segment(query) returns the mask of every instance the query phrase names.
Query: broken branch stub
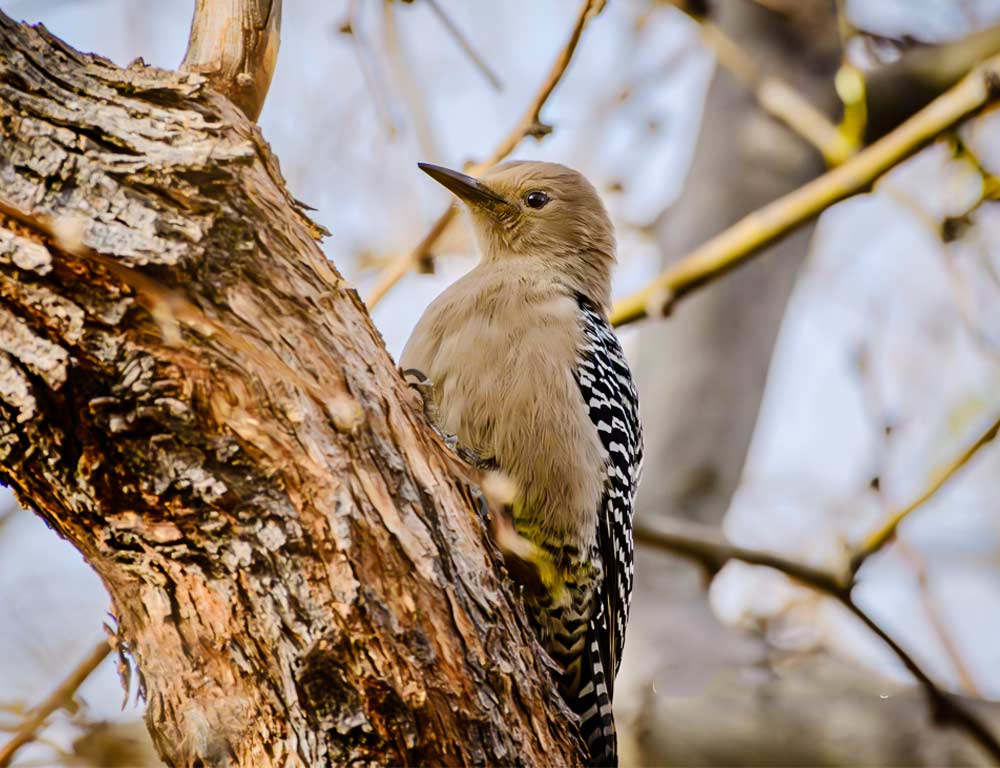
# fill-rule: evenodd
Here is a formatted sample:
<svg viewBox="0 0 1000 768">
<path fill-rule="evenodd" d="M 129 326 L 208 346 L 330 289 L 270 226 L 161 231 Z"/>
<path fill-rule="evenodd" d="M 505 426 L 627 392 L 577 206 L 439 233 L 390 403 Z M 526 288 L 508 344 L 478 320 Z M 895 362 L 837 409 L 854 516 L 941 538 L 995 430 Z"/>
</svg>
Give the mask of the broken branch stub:
<svg viewBox="0 0 1000 768">
<path fill-rule="evenodd" d="M 180 71 L 199 73 L 207 78 L 212 88 L 230 99 L 252 120 L 256 120 L 262 110 L 275 68 L 279 48 L 282 0 L 196 0 L 188 46 Z"/>
</svg>

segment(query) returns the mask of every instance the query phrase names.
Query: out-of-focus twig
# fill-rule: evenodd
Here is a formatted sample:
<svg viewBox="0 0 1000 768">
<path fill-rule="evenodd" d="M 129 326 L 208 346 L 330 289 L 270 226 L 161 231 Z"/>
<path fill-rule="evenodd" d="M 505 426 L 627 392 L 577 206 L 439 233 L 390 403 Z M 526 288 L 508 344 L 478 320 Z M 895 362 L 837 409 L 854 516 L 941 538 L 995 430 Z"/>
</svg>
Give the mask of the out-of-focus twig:
<svg viewBox="0 0 1000 768">
<path fill-rule="evenodd" d="M 252 120 L 256 120 L 263 107 L 276 64 L 279 46 L 282 0 L 197 0 L 191 27 L 188 47 L 180 69 L 205 75 L 214 90 L 227 96 Z"/>
<path fill-rule="evenodd" d="M 634 322 L 646 317 L 666 314 L 681 297 L 721 276 L 746 261 L 765 247 L 817 215 L 834 203 L 869 187 L 878 177 L 942 133 L 994 99 L 1000 86 L 1000 56 L 996 56 L 979 65 L 960 82 L 881 139 L 825 174 L 745 217 L 667 269 L 643 289 L 617 302 L 612 313 L 612 322 L 619 326 Z"/>
<path fill-rule="evenodd" d="M 541 121 L 540 112 L 563 76 L 573 56 L 587 23 L 603 9 L 606 0 L 584 0 L 569 38 L 557 56 L 546 77 L 522 116 L 511 130 L 501 141 L 487 159 L 468 170 L 471 175 L 478 175 L 507 157 L 527 135 L 540 139 L 551 132 L 552 128 Z M 382 272 L 378 281 L 366 300 L 369 310 L 373 309 L 411 268 L 425 258 L 434 244 L 454 217 L 457 209 L 452 205 L 438 217 L 428 233 L 414 249 L 395 260 Z"/>
<path fill-rule="evenodd" d="M 429 162 L 438 162 L 439 152 L 430 125 L 420 83 L 415 78 L 398 32 L 395 9 L 397 4 L 391 0 L 383 0 L 383 21 L 382 25 L 384 46 L 391 77 L 395 80 L 396 91 L 405 102 L 409 112 L 412 126 L 421 151 Z"/>
<path fill-rule="evenodd" d="M 389 104 L 390 99 L 384 82 L 380 76 L 376 57 L 360 27 L 357 0 L 350 0 L 345 21 L 339 27 L 338 32 L 350 38 L 362 76 L 365 82 L 368 93 L 371 97 L 389 138 L 394 138 L 396 131 L 396 125 Z"/>
<path fill-rule="evenodd" d="M 13 518 L 15 513 L 19 510 L 17 504 L 12 501 L 7 504 L 0 506 L 0 530 Z"/>
<path fill-rule="evenodd" d="M 957 698 L 941 690 L 908 653 L 867 613 L 851 599 L 839 600 L 849 610 L 891 649 L 896 656 L 923 687 L 931 707 L 934 721 L 952 724 L 965 730 L 991 757 L 993 761 L 1000 762 L 1000 742 L 997 738 L 974 712 L 968 708 Z"/>
<path fill-rule="evenodd" d="M 938 602 L 934 599 L 928 577 L 926 564 L 920 554 L 908 546 L 902 539 L 896 541 L 896 547 L 916 576 L 920 600 L 931 627 L 941 643 L 955 670 L 962 688 L 967 695 L 981 696 L 971 674 L 941 615 Z M 863 399 L 871 423 L 878 426 L 883 438 L 882 450 L 878 452 L 878 467 L 869 488 L 875 491 L 883 507 L 885 502 L 880 479 L 887 465 L 886 450 L 892 430 L 890 420 L 887 416 L 883 398 L 872 375 L 869 346 L 866 342 L 861 348 L 857 357 L 858 373 L 862 383 Z"/>
<path fill-rule="evenodd" d="M 495 90 L 499 91 L 503 89 L 502 81 L 483 59 L 463 34 L 451 18 L 440 6 L 437 0 L 424 0 L 435 14 L 452 37 L 476 68 L 491 85 Z"/>
<path fill-rule="evenodd" d="M 922 557 L 900 540 L 896 546 L 916 575 L 921 603 L 931 625 L 955 671 L 961 688 L 968 695 L 981 698 L 981 693 L 940 612 L 940 608 L 932 593 L 926 565 Z"/>
<path fill-rule="evenodd" d="M 887 521 L 877 530 L 868 536 L 851 560 L 851 571 L 856 573 L 866 559 L 884 547 L 894 536 L 898 527 L 904 519 L 934 496 L 937 492 L 975 456 L 979 450 L 994 440 L 1000 430 L 1000 416 L 957 456 L 936 473 L 924 490 L 908 504 L 892 513 Z"/>
<path fill-rule="evenodd" d="M 111 646 L 108 640 L 102 639 L 53 691 L 47 698 L 31 711 L 29 716 L 14 735 L 0 750 L 0 768 L 6 768 L 20 748 L 34 740 L 39 729 L 43 726 L 50 715 L 58 709 L 70 703 L 76 691 L 110 653 Z"/>
<path fill-rule="evenodd" d="M 828 165 L 838 165 L 857 151 L 859 145 L 854 142 L 805 97 L 784 80 L 763 71 L 749 54 L 738 43 L 715 24 L 706 19 L 699 19 L 701 36 L 704 43 L 712 50 L 718 63 L 753 91 L 761 107 L 772 116 L 783 123 L 823 154 Z"/>
<path fill-rule="evenodd" d="M 745 548 L 731 544 L 721 533 L 702 525 L 681 521 L 666 521 L 658 519 L 652 523 L 638 521 L 636 528 L 636 540 L 644 543 L 654 545 L 699 562 L 708 572 L 716 573 L 729 561 L 736 560 L 777 570 L 800 582 L 830 595 L 839 596 L 848 592 L 850 588 L 850 574 L 839 575 L 812 567 L 769 552 Z"/>
<path fill-rule="evenodd" d="M 829 572 L 770 553 L 731 545 L 715 531 L 695 524 L 668 522 L 661 517 L 652 521 L 639 521 L 635 533 L 638 542 L 658 547 L 695 560 L 714 573 L 731 559 L 772 568 L 813 589 L 836 599 L 887 645 L 925 691 L 935 720 L 952 724 L 963 729 L 996 761 L 1000 761 L 1000 742 L 971 710 L 959 699 L 941 690 L 909 653 L 864 610 L 853 599 L 852 592 L 856 582 L 853 574 Z"/>
</svg>

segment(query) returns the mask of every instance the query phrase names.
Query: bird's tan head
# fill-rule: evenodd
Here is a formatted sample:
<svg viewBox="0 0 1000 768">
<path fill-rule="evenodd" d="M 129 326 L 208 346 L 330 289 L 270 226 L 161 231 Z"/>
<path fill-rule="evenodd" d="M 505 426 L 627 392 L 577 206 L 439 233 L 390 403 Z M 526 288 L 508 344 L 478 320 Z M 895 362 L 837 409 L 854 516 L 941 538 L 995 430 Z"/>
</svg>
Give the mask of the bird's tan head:
<svg viewBox="0 0 1000 768">
<path fill-rule="evenodd" d="M 546 162 L 511 161 L 496 166 L 477 178 L 438 166 L 421 163 L 419 167 L 465 202 L 469 209 L 483 259 L 488 261 L 527 260 L 553 270 L 567 285 L 582 293 L 598 306 L 607 308 L 610 298 L 610 278 L 616 250 L 613 226 L 598 193 L 582 174 L 563 165 Z"/>
</svg>

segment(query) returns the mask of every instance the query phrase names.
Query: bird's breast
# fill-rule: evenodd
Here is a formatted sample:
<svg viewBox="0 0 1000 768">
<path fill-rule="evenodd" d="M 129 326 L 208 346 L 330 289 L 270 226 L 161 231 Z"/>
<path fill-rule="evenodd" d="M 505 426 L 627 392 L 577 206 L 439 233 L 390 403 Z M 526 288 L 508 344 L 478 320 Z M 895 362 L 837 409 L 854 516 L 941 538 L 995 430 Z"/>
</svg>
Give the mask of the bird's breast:
<svg viewBox="0 0 1000 768">
<path fill-rule="evenodd" d="M 427 355 L 427 373 L 434 383 L 441 428 L 483 459 L 493 461 L 518 487 L 519 508 L 539 526 L 563 537 L 568 529 L 587 534 L 595 528 L 586 522 L 596 514 L 602 486 L 604 453 L 574 377 L 581 334 L 577 303 L 569 297 L 551 296 L 540 300 L 516 303 L 499 300 L 467 306 L 463 311 L 453 307 L 448 323 L 443 325 L 434 350 Z M 580 547 L 590 545 L 581 539 Z"/>
</svg>

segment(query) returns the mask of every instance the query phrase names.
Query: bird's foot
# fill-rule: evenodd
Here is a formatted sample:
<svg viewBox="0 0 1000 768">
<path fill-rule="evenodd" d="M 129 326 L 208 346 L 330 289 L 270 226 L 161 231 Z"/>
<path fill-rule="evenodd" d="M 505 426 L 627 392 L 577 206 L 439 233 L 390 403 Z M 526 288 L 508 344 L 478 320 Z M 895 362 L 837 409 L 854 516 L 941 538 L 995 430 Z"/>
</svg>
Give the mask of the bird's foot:
<svg viewBox="0 0 1000 768">
<path fill-rule="evenodd" d="M 424 414 L 431 425 L 437 429 L 437 423 L 439 414 L 434 394 L 434 386 L 432 381 L 420 370 L 412 368 L 401 371 L 407 385 L 420 396 Z"/>
<path fill-rule="evenodd" d="M 425 417 L 430 425 L 449 449 L 465 461 L 476 466 L 481 466 L 482 462 L 479 456 L 459 443 L 457 435 L 446 433 L 439 425 L 439 412 L 437 402 L 434 395 L 434 384 L 421 370 L 411 368 L 402 371 L 404 380 L 410 388 L 417 392 L 421 399 Z"/>
</svg>

